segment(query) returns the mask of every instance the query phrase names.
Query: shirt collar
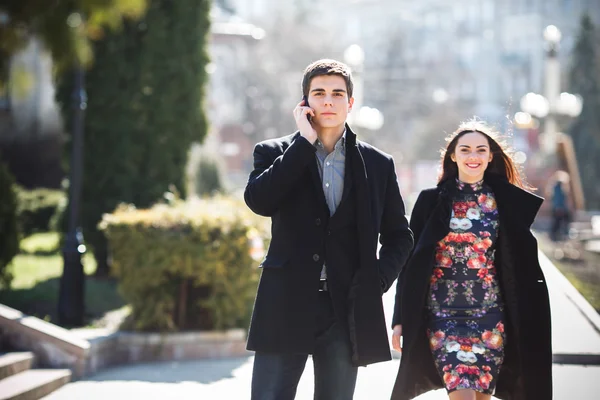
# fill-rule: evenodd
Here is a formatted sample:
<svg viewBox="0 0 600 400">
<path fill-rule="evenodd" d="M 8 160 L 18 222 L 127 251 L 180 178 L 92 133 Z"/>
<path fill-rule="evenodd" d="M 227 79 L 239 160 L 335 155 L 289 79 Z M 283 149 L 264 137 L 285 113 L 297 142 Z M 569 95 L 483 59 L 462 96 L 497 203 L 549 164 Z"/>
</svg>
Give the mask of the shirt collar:
<svg viewBox="0 0 600 400">
<path fill-rule="evenodd" d="M 346 137 L 347 129 L 345 126 L 342 136 L 335 145 L 334 148 L 334 149 L 339 147 L 337 146 L 341 146 L 342 149 L 345 149 L 346 141 Z M 323 149 L 323 146 L 319 139 L 317 139 L 314 145 L 319 148 Z"/>
</svg>

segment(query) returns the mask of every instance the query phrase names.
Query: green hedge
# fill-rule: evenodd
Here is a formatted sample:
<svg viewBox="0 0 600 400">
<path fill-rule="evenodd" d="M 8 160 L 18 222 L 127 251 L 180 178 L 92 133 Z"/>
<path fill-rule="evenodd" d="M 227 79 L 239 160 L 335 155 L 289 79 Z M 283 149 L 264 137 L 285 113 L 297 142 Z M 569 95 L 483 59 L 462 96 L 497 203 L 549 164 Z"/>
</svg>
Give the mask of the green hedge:
<svg viewBox="0 0 600 400">
<path fill-rule="evenodd" d="M 257 261 L 251 257 L 252 243 L 264 243 L 266 220 L 255 216 L 240 202 L 226 197 L 215 197 L 191 202 L 177 202 L 173 205 L 157 205 L 150 209 L 138 210 L 131 206 L 121 205 L 111 214 L 105 214 L 99 227 L 106 234 L 113 263 L 112 274 L 119 278 L 119 289 L 124 299 L 132 305 L 132 314 L 128 328 L 139 331 L 218 330 L 240 327 L 247 328 L 258 279 Z"/>
<path fill-rule="evenodd" d="M 60 215 L 63 211 L 67 200 L 64 192 L 60 190 L 50 189 L 39 189 L 27 190 L 17 186 L 16 190 L 18 202 L 17 218 L 20 231 L 25 237 L 37 232 L 47 232 L 59 229 L 56 225 Z"/>
<path fill-rule="evenodd" d="M 12 280 L 12 274 L 8 270 L 8 266 L 18 251 L 19 247 L 19 234 L 16 215 L 17 209 L 17 204 L 16 195 L 14 189 L 14 181 L 12 176 L 4 164 L 0 160 L 0 288 L 4 289 L 9 288 Z"/>
</svg>

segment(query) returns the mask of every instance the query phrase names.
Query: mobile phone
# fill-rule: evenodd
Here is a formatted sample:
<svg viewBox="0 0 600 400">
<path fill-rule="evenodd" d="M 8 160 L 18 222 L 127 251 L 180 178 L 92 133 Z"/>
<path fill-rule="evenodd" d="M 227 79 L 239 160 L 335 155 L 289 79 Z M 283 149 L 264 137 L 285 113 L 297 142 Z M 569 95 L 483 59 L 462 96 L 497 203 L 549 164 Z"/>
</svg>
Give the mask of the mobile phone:
<svg viewBox="0 0 600 400">
<path fill-rule="evenodd" d="M 308 104 L 308 99 L 306 95 L 304 95 L 303 98 L 304 102 L 304 106 L 309 107 L 310 107 L 309 102 Z M 311 121 L 311 117 L 313 117 L 309 114 L 306 115 L 309 122 Z"/>
</svg>

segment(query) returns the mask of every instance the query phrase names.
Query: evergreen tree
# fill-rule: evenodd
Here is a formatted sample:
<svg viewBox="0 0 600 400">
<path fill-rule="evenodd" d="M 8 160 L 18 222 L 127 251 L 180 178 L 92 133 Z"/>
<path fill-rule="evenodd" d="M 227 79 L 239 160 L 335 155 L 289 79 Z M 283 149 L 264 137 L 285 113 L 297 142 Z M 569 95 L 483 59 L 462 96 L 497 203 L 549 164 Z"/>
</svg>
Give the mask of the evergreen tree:
<svg viewBox="0 0 600 400">
<path fill-rule="evenodd" d="M 600 69 L 598 45 L 600 41 L 592 21 L 589 15 L 584 15 L 581 21 L 580 30 L 573 54 L 572 65 L 570 72 L 570 86 L 569 91 L 581 95 L 583 99 L 583 107 L 580 115 L 569 129 L 569 133 L 572 137 L 579 166 L 586 203 L 586 209 L 600 210 L 600 187 L 598 183 L 600 179 L 600 140 L 600 95 Z"/>
<path fill-rule="evenodd" d="M 14 182 L 13 178 L 4 164 L 0 161 L 0 288 L 5 289 L 9 287 L 12 279 L 12 275 L 7 268 L 14 256 L 18 253 L 19 247 L 17 223 L 17 200 L 14 188 Z"/>
<path fill-rule="evenodd" d="M 39 37 L 52 55 L 55 66 L 62 67 L 70 65 L 75 58 L 84 63 L 91 61 L 90 40 L 97 39 L 103 35 L 106 28 L 119 26 L 123 17 L 136 17 L 142 14 L 146 7 L 147 0 L 55 0 L 51 1 L 43 0 L 5 0 L 0 7 L 1 18 L 0 29 L 0 87 L 3 83 L 2 78 L 6 76 L 6 71 L 11 55 L 26 46 L 31 36 Z"/>
<path fill-rule="evenodd" d="M 149 0 L 147 14 L 136 22 L 126 21 L 121 32 L 108 34 L 94 45 L 95 62 L 86 74 L 86 86 L 88 101 L 85 118 L 82 211 L 82 225 L 86 241 L 92 245 L 98 264 L 98 274 L 103 275 L 108 272 L 108 258 L 105 237 L 96 227 L 103 213 L 111 212 L 121 202 L 132 203 L 139 207 L 147 207 L 161 198 L 172 184 L 180 193 L 185 194 L 185 167 L 191 142 L 203 140 L 207 129 L 203 108 L 203 90 L 206 79 L 205 66 L 208 61 L 206 49 L 209 29 L 210 0 Z M 65 74 L 59 85 L 58 95 L 67 123 L 69 119 L 72 78 Z"/>
</svg>

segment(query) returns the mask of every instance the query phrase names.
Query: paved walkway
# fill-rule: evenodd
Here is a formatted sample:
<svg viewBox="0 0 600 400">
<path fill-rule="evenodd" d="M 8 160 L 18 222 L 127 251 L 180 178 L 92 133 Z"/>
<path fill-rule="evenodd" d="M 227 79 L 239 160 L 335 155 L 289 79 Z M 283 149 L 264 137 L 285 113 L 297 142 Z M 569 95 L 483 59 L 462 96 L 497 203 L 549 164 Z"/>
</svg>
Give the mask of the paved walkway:
<svg viewBox="0 0 600 400">
<path fill-rule="evenodd" d="M 84 399 L 88 400 L 149 399 L 191 399 L 248 400 L 253 357 L 237 359 L 147 364 L 109 369 L 87 379 L 69 384 L 44 399 L 49 400 L 63 400 Z M 553 345 L 555 354 L 575 354 L 600 355 L 600 317 L 542 253 L 540 259 L 550 289 L 553 321 Z M 554 400 L 600 400 L 598 384 L 600 377 L 600 366 L 563 365 L 554 364 Z M 355 400 L 389 399 L 400 360 L 395 359 L 389 362 L 373 365 L 359 370 Z M 312 364 L 309 360 L 298 389 L 297 400 L 312 400 L 313 373 Z M 394 294 L 392 290 L 383 297 L 387 320 L 391 320 Z M 447 399 L 443 390 L 427 393 L 417 400 L 439 400 Z"/>
</svg>

